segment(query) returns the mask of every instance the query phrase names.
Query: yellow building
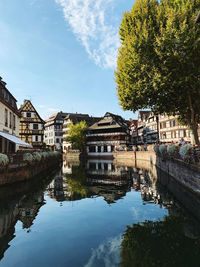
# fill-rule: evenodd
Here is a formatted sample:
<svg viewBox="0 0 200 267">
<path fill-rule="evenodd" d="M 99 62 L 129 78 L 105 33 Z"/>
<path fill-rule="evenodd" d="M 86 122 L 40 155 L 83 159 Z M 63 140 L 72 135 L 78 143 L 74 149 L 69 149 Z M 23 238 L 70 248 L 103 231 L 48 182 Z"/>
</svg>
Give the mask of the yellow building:
<svg viewBox="0 0 200 267">
<path fill-rule="evenodd" d="M 44 128 L 44 122 L 41 118 L 32 104 L 30 100 L 24 100 L 24 102 L 21 106 L 19 110 L 21 115 L 19 133 L 22 140 L 30 144 L 33 148 L 37 149 L 41 149 L 43 144 Z"/>
</svg>

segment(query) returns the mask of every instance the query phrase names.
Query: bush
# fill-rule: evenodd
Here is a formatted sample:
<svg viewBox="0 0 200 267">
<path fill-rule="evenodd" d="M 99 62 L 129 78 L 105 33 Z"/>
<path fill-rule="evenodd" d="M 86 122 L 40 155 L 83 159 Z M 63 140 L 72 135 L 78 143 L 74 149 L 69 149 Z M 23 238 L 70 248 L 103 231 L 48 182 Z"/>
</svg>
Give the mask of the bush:
<svg viewBox="0 0 200 267">
<path fill-rule="evenodd" d="M 155 153 L 158 154 L 160 153 L 159 149 L 159 145 L 155 145 L 153 149 L 154 149 Z"/>
<path fill-rule="evenodd" d="M 25 153 L 23 156 L 23 161 L 28 162 L 26 163 L 31 163 L 33 160 L 34 159 L 32 154 L 30 153 Z"/>
<path fill-rule="evenodd" d="M 181 157 L 184 161 L 189 161 L 191 157 L 192 146 L 189 144 L 184 144 L 186 145 L 182 145 L 180 148 L 179 153 Z"/>
<path fill-rule="evenodd" d="M 159 151 L 162 156 L 165 156 L 167 153 L 167 146 L 163 144 L 159 146 Z"/>
<path fill-rule="evenodd" d="M 172 156 L 171 157 L 176 155 L 178 150 L 177 146 L 174 144 L 172 144 L 167 147 L 167 153 L 170 155 L 168 156 Z"/>
<path fill-rule="evenodd" d="M 8 156 L 4 154 L 0 154 L 0 167 L 6 167 L 8 165 L 9 161 L 9 160 Z"/>
<path fill-rule="evenodd" d="M 37 152 L 34 152 L 33 155 L 33 160 L 37 161 L 37 162 L 41 161 L 42 157 L 41 153 Z"/>
</svg>

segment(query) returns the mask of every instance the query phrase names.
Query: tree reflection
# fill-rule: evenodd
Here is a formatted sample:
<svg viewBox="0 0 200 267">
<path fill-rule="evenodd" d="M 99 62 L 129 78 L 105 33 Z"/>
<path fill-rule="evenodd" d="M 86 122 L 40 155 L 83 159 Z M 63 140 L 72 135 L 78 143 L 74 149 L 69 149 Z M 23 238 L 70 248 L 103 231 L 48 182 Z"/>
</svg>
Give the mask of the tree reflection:
<svg viewBox="0 0 200 267">
<path fill-rule="evenodd" d="M 164 267 L 191 266 L 193 267 L 200 266 L 200 239 L 190 239 L 184 235 L 184 219 L 170 216 L 164 218 L 164 220 L 155 222 L 153 221 L 146 221 L 142 223 L 135 224 L 134 223 L 132 227 L 128 226 L 123 237 L 121 248 L 122 266 L 143 267 L 148 267 L 155 266 Z"/>
<path fill-rule="evenodd" d="M 88 192 L 86 184 L 87 182 L 87 178 L 85 168 L 82 166 L 72 166 L 72 172 L 69 174 L 65 174 L 64 179 L 65 183 L 66 181 L 67 188 L 67 192 L 68 192 L 67 196 L 67 200 L 75 200 L 85 198 L 88 196 Z"/>
</svg>

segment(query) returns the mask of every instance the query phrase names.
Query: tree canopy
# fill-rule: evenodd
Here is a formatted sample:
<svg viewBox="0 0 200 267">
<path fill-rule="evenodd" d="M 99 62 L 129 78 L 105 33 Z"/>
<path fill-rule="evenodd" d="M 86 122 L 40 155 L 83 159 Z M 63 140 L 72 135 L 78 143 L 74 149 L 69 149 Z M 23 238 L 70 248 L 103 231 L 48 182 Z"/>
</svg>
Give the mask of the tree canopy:
<svg viewBox="0 0 200 267">
<path fill-rule="evenodd" d="M 72 123 L 70 124 L 68 132 L 67 131 L 68 136 L 66 137 L 66 141 L 70 142 L 72 145 L 72 149 L 79 149 L 80 151 L 84 151 L 84 149 L 86 141 L 86 133 L 87 125 L 85 121 L 81 121 L 81 122 L 74 124 Z"/>
<path fill-rule="evenodd" d="M 199 266 L 200 257 L 199 250 L 199 238 L 191 239 L 185 235 L 184 230 L 184 219 L 178 217 L 168 216 L 162 221 L 146 221 L 142 223 L 135 224 L 134 223 L 132 227 L 128 226 L 122 238 L 121 250 L 122 262 L 122 266 L 141 267 L 161 267 L 168 267 L 168 266 L 172 267 L 183 266 L 181 267 L 191 266 L 195 267 Z"/>
<path fill-rule="evenodd" d="M 119 49 L 117 67 L 115 71 L 118 95 L 121 104 L 124 110 L 129 110 L 136 111 L 139 109 L 150 108 L 159 113 L 166 113 L 170 115 L 178 115 L 179 119 L 186 125 L 189 125 L 194 134 L 196 143 L 198 143 L 197 127 L 200 120 L 200 25 L 194 21 L 200 9 L 200 1 L 182 0 L 136 0 L 132 10 L 124 13 L 119 31 L 121 42 L 121 46 Z"/>
</svg>

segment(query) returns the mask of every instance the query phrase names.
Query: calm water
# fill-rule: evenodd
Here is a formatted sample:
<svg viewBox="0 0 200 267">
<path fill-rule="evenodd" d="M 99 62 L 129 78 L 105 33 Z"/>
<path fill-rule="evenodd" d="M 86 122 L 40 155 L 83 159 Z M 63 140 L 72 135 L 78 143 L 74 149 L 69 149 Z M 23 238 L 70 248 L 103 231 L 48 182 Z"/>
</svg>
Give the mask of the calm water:
<svg viewBox="0 0 200 267">
<path fill-rule="evenodd" d="M 126 167 L 113 165 L 111 161 L 91 161 L 84 165 L 80 165 L 64 162 L 63 167 L 51 176 L 41 178 L 31 183 L 22 184 L 0 189 L 0 266 L 31 266 L 67 266 L 71 267 L 86 266 L 146 266 L 200 266 L 199 225 L 198 218 L 195 219 L 193 215 L 189 214 L 173 196 L 157 182 L 157 171 L 152 169 Z"/>
</svg>

